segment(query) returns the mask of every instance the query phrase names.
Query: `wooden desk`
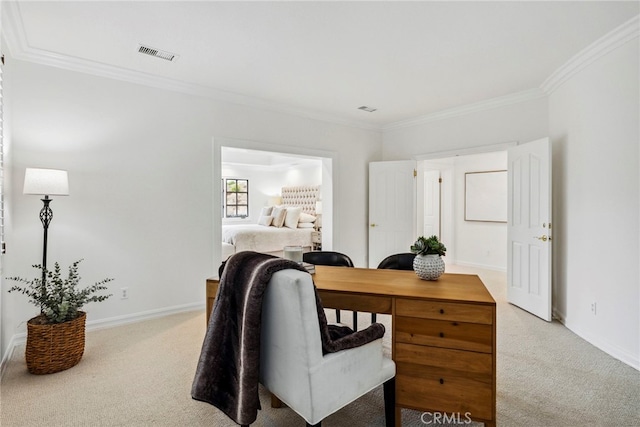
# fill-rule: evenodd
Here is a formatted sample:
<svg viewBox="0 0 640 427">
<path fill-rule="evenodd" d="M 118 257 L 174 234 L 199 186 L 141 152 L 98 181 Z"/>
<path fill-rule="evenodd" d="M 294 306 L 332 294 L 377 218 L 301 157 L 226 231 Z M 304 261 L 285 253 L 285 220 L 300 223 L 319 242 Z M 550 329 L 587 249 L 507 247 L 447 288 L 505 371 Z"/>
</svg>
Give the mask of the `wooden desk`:
<svg viewBox="0 0 640 427">
<path fill-rule="evenodd" d="M 401 426 L 400 411 L 403 407 L 431 413 L 446 413 L 448 417 L 463 422 L 469 418 L 483 422 L 488 426 L 495 426 L 496 414 L 496 303 L 478 276 L 446 273 L 436 281 L 422 281 L 411 271 L 316 266 L 316 273 L 313 277 L 324 307 L 392 314 L 392 356 L 396 364 L 396 425 Z M 218 279 L 207 279 L 207 322 L 218 287 Z"/>
</svg>

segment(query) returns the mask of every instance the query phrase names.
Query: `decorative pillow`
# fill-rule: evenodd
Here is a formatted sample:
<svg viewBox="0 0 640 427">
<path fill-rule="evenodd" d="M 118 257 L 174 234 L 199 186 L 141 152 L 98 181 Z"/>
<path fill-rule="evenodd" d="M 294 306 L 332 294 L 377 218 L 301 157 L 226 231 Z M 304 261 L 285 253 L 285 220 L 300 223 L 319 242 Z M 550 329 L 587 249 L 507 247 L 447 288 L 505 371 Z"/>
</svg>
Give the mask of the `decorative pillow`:
<svg viewBox="0 0 640 427">
<path fill-rule="evenodd" d="M 284 222 L 284 226 L 291 228 L 297 228 L 298 222 L 302 209 L 301 207 L 288 207 L 286 210 L 286 214 Z"/>
<path fill-rule="evenodd" d="M 311 215 L 304 212 L 301 212 L 299 220 L 299 223 L 312 223 L 316 220 L 316 216 Z"/>
<path fill-rule="evenodd" d="M 259 218 L 258 223 L 259 225 L 266 226 L 270 226 L 272 222 L 273 218 L 272 216 L 268 215 L 261 215 Z"/>
<path fill-rule="evenodd" d="M 272 220 L 271 225 L 280 228 L 283 226 L 285 220 L 287 209 L 283 207 L 275 207 L 272 212 Z"/>
<path fill-rule="evenodd" d="M 263 207 L 260 214 L 261 218 L 263 216 L 271 216 L 273 208 L 273 206 L 269 206 L 267 207 Z"/>
<path fill-rule="evenodd" d="M 312 223 L 306 223 L 298 222 L 297 228 L 313 228 L 316 226 Z"/>
</svg>

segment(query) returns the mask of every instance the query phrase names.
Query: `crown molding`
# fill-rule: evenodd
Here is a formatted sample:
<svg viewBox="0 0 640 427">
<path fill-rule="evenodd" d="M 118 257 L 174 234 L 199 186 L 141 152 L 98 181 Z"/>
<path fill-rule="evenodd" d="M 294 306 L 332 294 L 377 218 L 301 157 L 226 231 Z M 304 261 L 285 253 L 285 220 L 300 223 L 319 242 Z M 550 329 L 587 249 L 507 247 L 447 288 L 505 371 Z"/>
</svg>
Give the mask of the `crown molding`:
<svg viewBox="0 0 640 427">
<path fill-rule="evenodd" d="M 598 59 L 609 53 L 628 42 L 639 37 L 640 31 L 640 15 L 638 15 L 608 33 L 575 55 L 568 61 L 554 72 L 541 84 L 540 88 L 548 95 L 552 93 L 565 82 Z"/>
<path fill-rule="evenodd" d="M 416 126 L 432 122 L 469 114 L 518 103 L 538 99 L 546 96 L 544 92 L 538 88 L 527 90 L 470 104 L 468 104 L 432 113 L 412 119 L 396 122 L 383 126 L 383 131 L 387 131 Z"/>
<path fill-rule="evenodd" d="M 116 80 L 208 98 L 220 101 L 281 113 L 367 130 L 380 131 L 380 127 L 366 122 L 351 120 L 320 112 L 296 107 L 241 94 L 225 91 L 202 85 L 190 83 L 83 59 L 31 47 L 28 42 L 23 25 L 18 2 L 6 2 L 3 6 L 3 20 L 2 31 L 12 57 L 16 59 Z"/>
<path fill-rule="evenodd" d="M 23 50 L 28 45 L 20 12 L 18 2 L 2 2 L 1 24 L 0 27 L 2 31 L 2 35 L 6 42 L 9 51 L 12 57 L 15 57 L 15 53 Z"/>
<path fill-rule="evenodd" d="M 323 113 L 294 107 L 258 98 L 221 90 L 202 85 L 194 84 L 137 71 L 58 54 L 38 49 L 30 48 L 12 56 L 17 59 L 77 72 L 98 76 L 185 94 L 203 97 L 223 102 L 302 117 L 361 129 L 379 131 L 378 126 L 367 123 L 349 120 Z"/>
</svg>

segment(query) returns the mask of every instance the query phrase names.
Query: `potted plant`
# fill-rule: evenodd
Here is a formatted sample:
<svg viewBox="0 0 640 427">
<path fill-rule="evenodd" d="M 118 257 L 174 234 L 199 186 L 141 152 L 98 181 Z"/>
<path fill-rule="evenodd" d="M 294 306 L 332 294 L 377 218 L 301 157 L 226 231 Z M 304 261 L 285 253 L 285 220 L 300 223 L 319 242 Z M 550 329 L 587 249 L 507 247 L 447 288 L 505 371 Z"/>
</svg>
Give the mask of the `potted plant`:
<svg viewBox="0 0 640 427">
<path fill-rule="evenodd" d="M 421 279 L 428 280 L 435 280 L 444 273 L 445 265 L 441 257 L 446 254 L 446 248 L 444 244 L 440 242 L 437 236 L 433 235 L 427 238 L 420 236 L 410 248 L 411 252 L 416 254 L 413 264 L 414 271 Z"/>
<path fill-rule="evenodd" d="M 41 314 L 27 321 L 27 339 L 25 354 L 28 370 L 33 374 L 46 374 L 58 372 L 75 366 L 80 360 L 84 351 L 86 313 L 80 310 L 86 303 L 103 301 L 113 295 L 95 295 L 95 293 L 108 288 L 104 285 L 114 279 L 107 278 L 83 289 L 78 288 L 81 279 L 78 273 L 78 265 L 83 260 L 78 260 L 69 267 L 67 279 L 62 278 L 59 263 L 55 263 L 53 271 L 47 269 L 35 279 L 26 279 L 18 277 L 7 278 L 21 283 L 25 286 L 14 285 L 8 292 L 16 291 L 28 296 L 30 302 L 40 308 Z M 42 272 L 44 268 L 40 265 L 32 265 Z"/>
</svg>

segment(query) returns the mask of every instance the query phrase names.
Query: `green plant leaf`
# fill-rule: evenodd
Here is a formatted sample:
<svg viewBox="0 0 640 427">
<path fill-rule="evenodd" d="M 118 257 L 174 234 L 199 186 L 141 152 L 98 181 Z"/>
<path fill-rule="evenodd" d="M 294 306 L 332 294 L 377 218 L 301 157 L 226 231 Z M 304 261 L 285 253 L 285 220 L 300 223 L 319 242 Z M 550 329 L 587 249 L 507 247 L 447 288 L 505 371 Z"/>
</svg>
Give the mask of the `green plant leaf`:
<svg viewBox="0 0 640 427">
<path fill-rule="evenodd" d="M 441 256 L 445 255 L 446 251 L 445 245 L 440 242 L 437 236 L 433 235 L 428 238 L 423 237 L 425 236 L 420 236 L 410 248 L 411 252 L 416 254 L 423 255 L 436 254 Z"/>
<path fill-rule="evenodd" d="M 42 265 L 32 265 L 43 272 L 45 279 L 43 284 L 42 273 L 37 278 L 30 280 L 18 277 L 10 277 L 6 279 L 21 283 L 25 286 L 16 285 L 10 288 L 8 292 L 19 292 L 28 296 L 30 302 L 37 306 L 46 317 L 49 323 L 60 323 L 77 318 L 79 309 L 89 302 L 99 302 L 107 299 L 113 294 L 103 295 L 94 295 L 95 293 L 108 289 L 105 284 L 113 280 L 109 277 L 83 289 L 78 289 L 81 278 L 78 273 L 78 267 L 82 259 L 72 263 L 69 268 L 67 278 L 63 279 L 59 264 L 55 262 L 53 270 L 44 269 Z"/>
</svg>

